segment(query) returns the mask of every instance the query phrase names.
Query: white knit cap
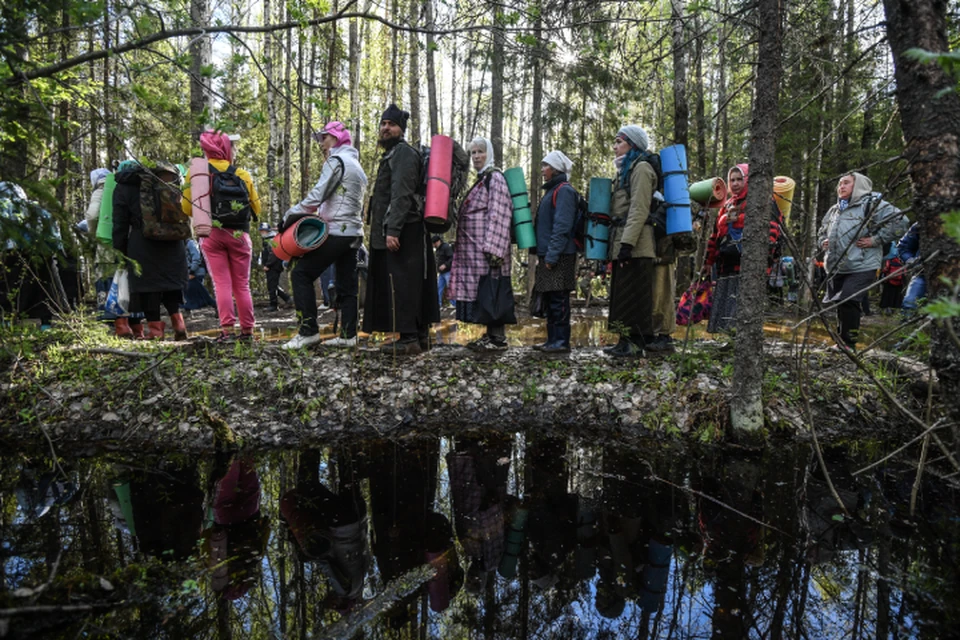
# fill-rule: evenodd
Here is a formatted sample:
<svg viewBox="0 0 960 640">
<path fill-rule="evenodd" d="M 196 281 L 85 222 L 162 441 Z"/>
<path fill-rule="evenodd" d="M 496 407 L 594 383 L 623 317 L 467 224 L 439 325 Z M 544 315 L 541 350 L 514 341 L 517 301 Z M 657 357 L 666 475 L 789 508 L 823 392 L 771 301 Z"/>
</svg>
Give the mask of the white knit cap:
<svg viewBox="0 0 960 640">
<path fill-rule="evenodd" d="M 573 167 L 573 162 L 562 152 L 558 150 L 554 150 L 550 152 L 543 158 L 542 163 L 547 164 L 558 171 L 569 174 Z"/>
<path fill-rule="evenodd" d="M 625 137 L 641 151 L 647 150 L 649 146 L 649 137 L 646 131 L 641 127 L 637 125 L 626 125 L 619 130 L 618 134 Z"/>
</svg>

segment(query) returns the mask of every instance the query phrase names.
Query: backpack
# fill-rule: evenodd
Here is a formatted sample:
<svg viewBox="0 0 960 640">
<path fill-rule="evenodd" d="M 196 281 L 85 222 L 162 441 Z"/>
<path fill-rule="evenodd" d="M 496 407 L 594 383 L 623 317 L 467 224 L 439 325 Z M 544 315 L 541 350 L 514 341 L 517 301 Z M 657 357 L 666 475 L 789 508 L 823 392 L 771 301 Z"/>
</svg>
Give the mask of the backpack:
<svg viewBox="0 0 960 640">
<path fill-rule="evenodd" d="M 242 228 L 249 224 L 252 214 L 249 194 L 246 183 L 236 173 L 236 168 L 231 164 L 225 171 L 219 171 L 212 164 L 208 167 L 211 175 L 211 219 L 228 228 Z"/>
<path fill-rule="evenodd" d="M 443 224 L 434 221 L 426 222 L 425 226 L 429 232 L 442 234 L 446 232 L 455 224 L 459 209 L 459 199 L 466 185 L 470 167 L 469 155 L 458 142 L 453 141 L 452 167 L 450 186 L 450 199 L 447 219 Z M 421 156 L 420 181 L 417 191 L 417 195 L 420 200 L 421 212 L 425 204 L 430 148 L 420 144 L 418 150 Z"/>
<path fill-rule="evenodd" d="M 554 190 L 552 196 L 552 205 L 556 209 L 557 195 L 561 187 L 565 185 L 569 186 L 574 192 L 576 200 L 576 209 L 572 235 L 577 252 L 582 253 L 585 251 L 587 232 L 586 233 L 587 222 L 589 218 L 588 206 L 588 200 L 581 194 L 568 182 L 561 182 Z"/>
<path fill-rule="evenodd" d="M 655 242 L 667 237 L 667 204 L 664 194 L 664 178 L 659 154 L 644 152 L 638 159 L 649 163 L 655 172 L 657 180 L 656 188 L 652 196 L 646 223 L 653 227 Z M 675 250 L 682 253 L 692 252 L 695 248 L 695 241 L 691 232 L 672 234 L 671 239 L 672 246 Z"/>
<path fill-rule="evenodd" d="M 176 186 L 162 180 L 151 171 L 142 171 L 140 177 L 140 208 L 143 222 L 142 231 L 144 238 L 160 241 L 182 241 L 191 237 L 191 226 L 189 217 L 183 212 L 181 204 L 182 194 Z"/>
</svg>

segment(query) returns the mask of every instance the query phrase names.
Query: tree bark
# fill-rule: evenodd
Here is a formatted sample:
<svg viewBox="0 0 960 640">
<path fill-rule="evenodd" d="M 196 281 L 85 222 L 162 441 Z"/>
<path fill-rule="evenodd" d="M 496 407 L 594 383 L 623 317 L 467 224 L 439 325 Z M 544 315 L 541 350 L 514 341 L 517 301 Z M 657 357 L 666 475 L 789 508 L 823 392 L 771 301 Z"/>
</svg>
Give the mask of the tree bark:
<svg viewBox="0 0 960 640">
<path fill-rule="evenodd" d="M 542 63 L 543 48 L 542 31 L 542 4 L 538 1 L 534 5 L 538 9 L 534 27 L 537 45 L 531 49 L 531 71 L 533 78 L 531 120 L 530 193 L 530 199 L 533 217 L 535 223 L 541 177 L 540 164 L 543 157 L 542 124 L 542 101 L 544 67 Z M 534 285 L 537 260 L 536 255 L 530 255 L 528 259 L 527 284 L 527 300 L 532 294 Z"/>
<path fill-rule="evenodd" d="M 268 201 L 268 221 L 272 224 L 278 224 L 281 216 L 279 199 L 275 195 L 275 189 L 278 182 L 277 165 L 282 144 L 278 113 L 274 86 L 276 57 L 276 48 L 273 42 L 273 35 L 268 32 L 264 36 L 264 58 L 263 63 L 266 86 L 267 116 L 269 124 L 269 132 L 266 161 L 267 177 L 267 188 L 260 192 L 261 198 L 265 196 L 264 191 L 269 192 Z M 269 0 L 264 0 L 264 20 L 268 23 L 272 21 L 273 3 Z"/>
<path fill-rule="evenodd" d="M 695 112 L 697 144 L 696 157 L 697 177 L 702 179 L 707 177 L 706 133 L 707 126 L 705 114 L 705 104 L 703 72 L 703 38 L 698 36 L 696 40 L 695 51 L 696 60 L 694 65 L 695 81 Z M 701 26 L 701 20 L 698 13 L 694 18 L 694 31 L 699 34 Z"/>
<path fill-rule="evenodd" d="M 406 137 L 413 144 L 419 143 L 420 137 L 421 110 L 420 105 L 420 73 L 419 64 L 420 46 L 419 35 L 412 30 L 409 35 L 409 90 L 410 100 L 409 111 L 410 115 Z M 410 0 L 410 24 L 418 25 L 420 21 L 420 0 Z"/>
<path fill-rule="evenodd" d="M 209 80 L 204 77 L 204 69 L 209 68 L 212 58 L 212 48 L 209 36 L 195 37 L 191 42 L 189 49 L 191 58 L 190 69 L 190 113 L 192 125 L 202 131 L 210 119 L 210 91 L 207 85 Z M 209 9 L 207 0 L 190 0 L 190 12 L 191 22 L 196 26 L 206 26 L 209 21 Z"/>
<path fill-rule="evenodd" d="M 430 136 L 436 135 L 441 132 L 441 122 L 439 114 L 436 79 L 435 58 L 436 41 L 434 34 L 428 33 L 426 39 L 427 43 L 426 58 L 426 70 L 427 80 Z M 434 29 L 434 15 L 433 0 L 424 0 L 423 7 L 425 14 L 426 25 L 428 29 Z"/>
<path fill-rule="evenodd" d="M 947 35 L 947 2 L 943 0 L 884 0 L 887 32 L 895 64 L 896 93 L 906 145 L 905 156 L 909 163 L 909 175 L 914 190 L 913 211 L 921 227 L 921 248 L 924 256 L 936 255 L 924 265 L 929 299 L 950 294 L 950 286 L 940 279 L 945 278 L 953 282 L 960 280 L 960 246 L 944 233 L 942 214 L 960 209 L 960 96 L 956 91 L 956 83 L 937 64 L 924 64 L 904 56 L 907 50 L 914 47 L 940 53 L 949 51 Z M 954 420 L 960 418 L 960 351 L 950 338 L 945 324 L 937 323 L 932 335 L 931 366 L 936 369 L 941 388 L 941 396 Z M 955 333 L 960 333 L 960 322 L 956 318 L 949 320 Z"/>
<path fill-rule="evenodd" d="M 731 400 L 731 422 L 736 431 L 755 431 L 763 426 L 762 384 L 764 371 L 763 350 L 763 317 L 766 298 L 766 272 L 768 255 L 770 206 L 773 183 L 773 168 L 778 116 L 778 95 L 782 66 L 782 14 L 779 0 L 758 0 L 757 24 L 764 25 L 759 34 L 756 86 L 749 155 L 750 167 L 750 182 L 743 239 L 740 292 L 738 300 L 733 392 Z"/>
<path fill-rule="evenodd" d="M 673 65 L 674 134 L 674 143 L 683 145 L 689 149 L 689 111 L 687 103 L 687 88 L 683 19 L 684 0 L 671 0 L 672 45 Z"/>
<path fill-rule="evenodd" d="M 505 38 L 502 22 L 498 16 L 501 4 L 490 2 L 493 24 L 493 44 L 491 52 L 491 119 L 490 136 L 496 160 L 502 163 L 503 155 L 503 124 L 504 102 L 504 74 L 505 58 L 504 54 Z"/>
</svg>

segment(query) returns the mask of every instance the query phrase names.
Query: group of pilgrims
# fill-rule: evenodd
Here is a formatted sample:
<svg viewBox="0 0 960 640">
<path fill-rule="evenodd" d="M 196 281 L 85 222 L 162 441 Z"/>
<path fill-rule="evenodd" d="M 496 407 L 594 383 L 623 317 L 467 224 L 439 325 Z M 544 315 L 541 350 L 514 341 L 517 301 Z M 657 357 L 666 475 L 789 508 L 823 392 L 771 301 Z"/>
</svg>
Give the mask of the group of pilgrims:
<svg viewBox="0 0 960 640">
<path fill-rule="evenodd" d="M 341 312 L 338 334 L 322 343 L 332 347 L 356 346 L 358 330 L 396 335 L 379 346 L 382 352 L 398 356 L 416 355 L 430 349 L 430 325 L 440 321 L 436 262 L 423 212 L 421 150 L 404 139 L 410 114 L 391 103 L 380 118 L 378 144 L 382 152 L 371 192 L 349 129 L 339 121 L 329 122 L 313 136 L 325 156 L 318 180 L 305 198 L 286 211 L 279 222 L 280 234 L 306 216 L 320 217 L 326 225 L 327 237 L 318 247 L 292 260 L 289 269 L 299 328 L 285 349 L 299 349 L 321 342 L 314 282 L 333 264 L 337 305 Z M 611 273 L 608 326 L 620 339 L 604 351 L 614 357 L 635 357 L 671 351 L 675 319 L 676 252 L 669 236 L 658 237 L 649 221 L 659 176 L 651 161 L 651 140 L 641 125 L 622 125 L 612 141 L 616 171 L 610 201 L 609 267 Z M 476 137 L 467 148 L 476 177 L 459 204 L 449 288 L 458 322 L 486 324 L 486 333 L 466 346 L 475 351 L 498 351 L 508 348 L 504 322 L 486 322 L 479 312 L 478 291 L 485 275 L 511 279 L 512 262 L 512 196 L 488 138 Z M 144 236 L 139 186 L 145 167 L 130 160 L 118 166 L 113 194 L 112 247 L 140 268 L 129 270 L 130 313 L 115 320 L 117 336 L 163 339 L 166 327 L 159 314 L 165 307 L 177 339 L 187 337 L 181 294 L 195 274 L 188 270 L 188 243 L 154 240 Z M 829 273 L 825 302 L 837 303 L 841 348 L 855 348 L 859 328 L 862 293 L 876 275 L 884 246 L 902 234 L 907 222 L 901 212 L 872 192 L 872 182 L 862 174 L 852 173 L 840 178 L 837 203 L 826 215 L 820 233 Z M 574 237 L 579 195 L 570 183 L 574 162 L 559 149 L 543 156 L 541 194 L 534 221 L 536 265 L 533 290 L 547 327 L 546 340 L 533 348 L 546 353 L 563 353 L 571 350 L 571 292 L 575 290 L 578 258 Z M 213 227 L 198 245 L 213 282 L 221 332 L 217 341 L 253 340 L 255 320 L 250 284 L 253 250 L 249 219 Z M 729 331 L 735 323 L 750 167 L 739 163 L 727 171 L 727 192 L 709 236 L 699 277 L 715 281 L 708 331 Z M 216 171 L 234 173 L 246 185 L 252 220 L 261 214 L 261 200 L 249 172 L 236 166 L 232 138 L 218 131 L 206 131 L 198 139 L 205 158 Z M 770 265 L 780 251 L 784 220 L 772 197 L 769 212 Z M 364 246 L 365 225 L 369 250 L 363 320 L 359 321 L 358 251 Z M 178 189 L 185 179 L 174 165 L 158 162 L 148 171 Z M 95 224 L 107 170 L 97 170 L 87 224 Z M 189 171 L 181 200 L 184 214 L 192 215 Z"/>
</svg>

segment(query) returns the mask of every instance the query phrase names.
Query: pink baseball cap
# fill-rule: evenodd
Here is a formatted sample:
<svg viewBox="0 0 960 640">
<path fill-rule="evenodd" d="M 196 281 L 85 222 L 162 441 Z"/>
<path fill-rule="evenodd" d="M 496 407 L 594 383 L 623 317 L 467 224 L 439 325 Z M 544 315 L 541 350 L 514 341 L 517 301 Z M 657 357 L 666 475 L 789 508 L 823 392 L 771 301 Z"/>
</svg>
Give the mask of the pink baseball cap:
<svg viewBox="0 0 960 640">
<path fill-rule="evenodd" d="M 341 121 L 331 121 L 324 126 L 320 131 L 314 134 L 314 138 L 319 142 L 323 135 L 329 135 L 335 138 L 338 143 L 334 146 L 350 145 L 353 141 L 349 130 Z"/>
</svg>

